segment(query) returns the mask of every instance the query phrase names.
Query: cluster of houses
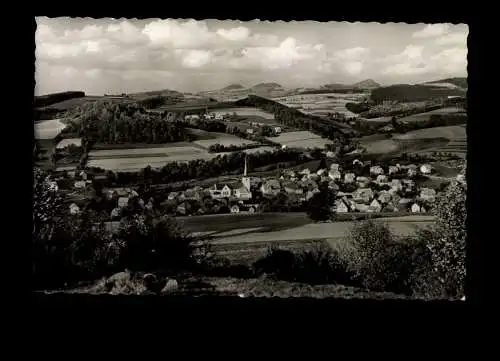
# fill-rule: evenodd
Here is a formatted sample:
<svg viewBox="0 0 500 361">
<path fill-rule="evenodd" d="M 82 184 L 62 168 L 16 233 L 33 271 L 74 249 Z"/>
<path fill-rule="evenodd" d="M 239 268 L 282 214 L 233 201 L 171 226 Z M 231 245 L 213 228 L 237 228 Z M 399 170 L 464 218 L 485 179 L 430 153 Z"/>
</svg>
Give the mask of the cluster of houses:
<svg viewBox="0 0 500 361">
<path fill-rule="evenodd" d="M 319 185 L 326 182 L 329 188 L 336 191 L 336 199 L 332 210 L 337 213 L 356 212 L 405 212 L 418 213 L 427 212 L 435 201 L 437 195 L 435 190 L 431 188 L 418 188 L 413 178 L 418 174 L 429 175 L 433 171 L 430 164 L 416 165 L 401 165 L 389 166 L 387 171 L 377 165 L 370 167 L 369 176 L 357 176 L 354 172 L 342 170 L 339 164 L 334 163 L 327 169 L 320 169 L 314 172 L 306 168 L 299 171 L 283 170 L 279 176 L 264 178 L 248 177 L 247 172 L 247 165 L 245 160 L 244 172 L 240 180 L 236 183 L 217 183 L 205 189 L 199 186 L 179 192 L 170 192 L 165 202 L 175 203 L 177 214 L 185 214 L 189 201 L 202 201 L 208 197 L 221 203 L 225 202 L 232 213 L 249 212 L 256 212 L 260 207 L 253 194 L 257 190 L 264 197 L 271 198 L 277 196 L 281 192 L 285 192 L 290 198 L 298 202 L 306 202 L 319 191 Z M 135 198 L 142 207 L 153 209 L 154 201 L 150 198 L 146 203 L 137 192 L 129 188 L 104 189 L 104 193 L 108 199 L 117 198 L 117 206 L 111 213 L 112 218 L 119 217 L 121 210 L 128 205 L 130 200 Z M 85 192 L 90 182 L 87 178 L 86 173 L 82 171 L 75 175 L 74 188 Z M 70 207 L 70 212 L 76 215 L 79 211 L 78 206 L 73 203 Z M 355 160 L 352 166 L 363 165 L 360 161 Z M 349 192 L 341 191 L 349 188 Z M 413 194 L 407 198 L 405 194 Z"/>
</svg>

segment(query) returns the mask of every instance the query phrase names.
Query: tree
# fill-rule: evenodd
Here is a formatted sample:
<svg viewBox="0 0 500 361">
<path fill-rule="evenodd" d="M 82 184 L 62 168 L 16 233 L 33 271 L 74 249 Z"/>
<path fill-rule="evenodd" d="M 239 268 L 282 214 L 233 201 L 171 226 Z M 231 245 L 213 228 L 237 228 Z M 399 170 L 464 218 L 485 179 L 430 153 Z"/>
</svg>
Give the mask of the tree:
<svg viewBox="0 0 500 361">
<path fill-rule="evenodd" d="M 464 287 L 466 272 L 465 266 L 466 260 L 466 243 L 467 227 L 466 223 L 467 217 L 466 199 L 467 185 L 465 180 L 454 180 L 438 198 L 432 210 L 437 219 L 436 226 L 434 230 L 434 236 L 429 239 L 428 247 L 432 254 L 432 262 L 435 271 L 443 288 L 444 293 L 449 297 L 462 297 L 464 294 Z M 465 169 L 463 169 L 461 175 L 464 175 Z"/>
<path fill-rule="evenodd" d="M 334 204 L 335 196 L 335 192 L 328 188 L 328 184 L 325 183 L 320 186 L 319 192 L 313 195 L 309 201 L 307 207 L 307 213 L 310 218 L 315 222 L 328 220 L 332 218 L 333 214 L 332 208 Z"/>
</svg>

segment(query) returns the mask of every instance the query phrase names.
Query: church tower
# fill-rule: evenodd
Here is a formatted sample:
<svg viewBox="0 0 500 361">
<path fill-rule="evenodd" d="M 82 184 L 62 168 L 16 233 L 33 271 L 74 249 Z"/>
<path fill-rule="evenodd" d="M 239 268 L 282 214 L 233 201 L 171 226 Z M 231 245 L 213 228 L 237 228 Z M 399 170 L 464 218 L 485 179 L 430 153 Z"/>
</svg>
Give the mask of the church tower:
<svg viewBox="0 0 500 361">
<path fill-rule="evenodd" d="M 245 155 L 245 163 L 244 168 L 244 172 L 241 182 L 242 180 L 242 183 L 247 190 L 250 191 L 250 179 L 247 175 L 247 158 Z"/>
</svg>

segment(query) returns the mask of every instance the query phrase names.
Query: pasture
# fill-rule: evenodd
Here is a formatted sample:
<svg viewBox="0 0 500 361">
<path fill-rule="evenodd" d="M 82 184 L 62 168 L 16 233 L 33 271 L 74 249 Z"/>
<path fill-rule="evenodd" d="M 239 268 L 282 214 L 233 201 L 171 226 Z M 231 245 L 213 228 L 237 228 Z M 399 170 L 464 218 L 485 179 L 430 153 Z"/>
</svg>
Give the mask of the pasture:
<svg viewBox="0 0 500 361">
<path fill-rule="evenodd" d="M 70 145 L 74 145 L 78 147 L 81 147 L 81 138 L 65 138 L 67 139 L 63 139 L 57 144 L 56 149 L 63 149 L 68 146 Z"/>
<path fill-rule="evenodd" d="M 400 118 L 397 120 L 406 123 L 421 122 L 426 122 L 430 120 L 431 115 L 436 114 L 462 114 L 466 115 L 466 111 L 464 109 L 456 107 L 447 107 L 445 108 L 437 109 L 432 111 L 415 114 Z"/>
<path fill-rule="evenodd" d="M 186 230 L 199 235 L 209 235 L 214 245 L 220 245 L 240 243 L 257 243 L 295 241 L 308 242 L 320 240 L 325 240 L 331 247 L 338 247 L 343 238 L 349 231 L 353 225 L 353 221 L 318 223 L 312 223 L 305 213 L 263 213 L 251 215 L 223 215 L 180 217 L 176 219 L 183 224 Z M 414 233 L 417 228 L 432 224 L 434 220 L 433 216 L 409 215 L 410 216 L 391 217 L 374 219 L 378 222 L 387 222 L 396 234 L 402 236 L 408 236 Z"/>
<path fill-rule="evenodd" d="M 357 117 L 358 115 L 351 112 L 344 105 L 349 102 L 358 102 L 366 95 L 362 94 L 349 94 L 328 93 L 324 94 L 300 94 L 277 98 L 272 99 L 284 105 L 297 109 L 304 113 L 320 116 L 325 116 L 329 113 L 339 113 L 344 115 L 347 117 Z"/>
<path fill-rule="evenodd" d="M 237 146 L 253 144 L 257 144 L 256 142 L 248 140 L 229 134 L 224 133 L 208 132 L 197 132 L 202 136 L 208 134 L 212 139 L 199 139 L 193 142 L 195 144 L 206 149 L 207 149 L 211 146 L 216 144 L 220 144 L 226 146 L 234 145 Z"/>
<path fill-rule="evenodd" d="M 52 139 L 56 137 L 66 126 L 60 119 L 53 119 L 49 120 L 45 120 L 34 123 L 35 139 Z"/>
<path fill-rule="evenodd" d="M 327 139 L 321 138 L 320 136 L 308 131 L 293 131 L 291 132 L 283 133 L 276 137 L 271 137 L 265 138 L 275 143 L 289 147 L 308 148 L 324 148 L 327 144 L 332 143 Z"/>
<path fill-rule="evenodd" d="M 250 107 L 241 107 L 237 108 L 232 108 L 218 109 L 213 113 L 223 115 L 229 114 L 230 115 L 235 114 L 238 116 L 258 117 L 269 120 L 274 120 L 274 114 L 265 111 L 258 108 Z"/>
</svg>

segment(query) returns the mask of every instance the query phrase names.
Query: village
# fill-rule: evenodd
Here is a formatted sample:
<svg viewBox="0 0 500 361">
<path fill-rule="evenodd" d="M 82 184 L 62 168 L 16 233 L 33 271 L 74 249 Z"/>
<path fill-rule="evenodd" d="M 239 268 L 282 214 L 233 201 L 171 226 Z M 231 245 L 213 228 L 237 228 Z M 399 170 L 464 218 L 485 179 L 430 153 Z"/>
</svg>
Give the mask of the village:
<svg viewBox="0 0 500 361">
<path fill-rule="evenodd" d="M 67 172 L 66 178 L 60 177 L 52 185 L 57 189 L 62 180 L 72 179 L 69 189 L 74 200 L 69 206 L 70 213 L 78 214 L 86 201 L 98 198 L 104 198 L 110 220 L 119 220 L 122 216 L 124 209 L 133 205 L 160 213 L 176 215 L 197 215 L 227 213 L 235 214 L 244 213 L 266 212 L 264 205 L 280 197 L 285 198 L 292 210 L 301 211 L 307 210 L 307 202 L 319 191 L 323 183 L 335 194 L 335 201 L 331 209 L 333 213 L 379 213 L 383 212 L 419 214 L 430 212 L 437 195 L 436 189 L 424 186 L 422 180 L 432 177 L 433 169 L 430 164 L 391 165 L 387 167 L 354 160 L 351 169 L 345 170 L 337 163 L 332 163 L 329 167 L 316 170 L 305 168 L 298 170 L 285 169 L 279 170 L 275 176 L 263 177 L 248 177 L 247 172 L 247 164 L 245 159 L 244 173 L 237 180 L 224 183 L 214 183 L 208 187 L 195 186 L 187 189 L 160 194 L 136 190 L 131 187 L 113 188 L 103 188 L 98 192 L 94 189 L 99 179 L 89 180 L 92 176 L 83 171 L 79 173 Z"/>
</svg>

